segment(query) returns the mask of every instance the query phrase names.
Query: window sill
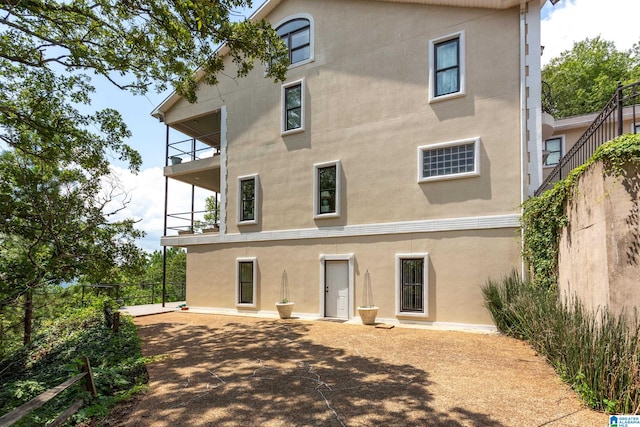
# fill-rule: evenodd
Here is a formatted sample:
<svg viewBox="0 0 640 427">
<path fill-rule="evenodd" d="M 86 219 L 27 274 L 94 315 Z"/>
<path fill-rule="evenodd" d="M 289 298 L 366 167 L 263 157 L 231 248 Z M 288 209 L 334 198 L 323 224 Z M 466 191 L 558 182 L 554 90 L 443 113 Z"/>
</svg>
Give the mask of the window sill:
<svg viewBox="0 0 640 427">
<path fill-rule="evenodd" d="M 281 134 L 282 137 L 290 135 L 304 132 L 305 130 L 302 126 L 301 128 L 293 129 L 285 131 L 284 130 Z"/>
<path fill-rule="evenodd" d="M 254 309 L 258 306 L 256 304 L 238 303 L 236 303 L 236 308 L 239 309 Z"/>
<path fill-rule="evenodd" d="M 322 214 L 316 214 L 314 215 L 314 219 L 328 219 L 339 218 L 341 214 L 337 213 L 324 213 Z"/>
<path fill-rule="evenodd" d="M 424 183 L 443 181 L 453 180 L 458 179 L 478 177 L 480 176 L 480 172 L 471 172 L 467 173 L 464 173 L 452 175 L 446 175 L 431 177 L 424 178 L 420 178 L 418 182 L 419 184 Z"/>
<path fill-rule="evenodd" d="M 257 225 L 258 223 L 258 221 L 256 220 L 246 220 L 244 221 L 240 221 L 236 224 L 239 226 L 250 225 Z"/>
<path fill-rule="evenodd" d="M 397 311 L 396 314 L 397 317 L 420 317 L 425 318 L 423 317 L 428 317 L 428 313 L 424 312 L 407 312 Z"/>
<path fill-rule="evenodd" d="M 459 91 L 461 92 L 457 92 L 449 94 L 438 96 L 436 97 L 430 96 L 429 101 L 430 104 L 448 100 L 463 97 L 467 94 L 463 91 Z"/>
<path fill-rule="evenodd" d="M 557 165 L 558 164 L 554 164 L 552 165 L 543 165 L 543 169 L 552 169 L 556 167 Z"/>
<path fill-rule="evenodd" d="M 314 57 L 310 57 L 310 58 L 297 62 L 293 64 L 290 64 L 288 67 L 289 70 L 295 68 L 314 62 Z"/>
</svg>

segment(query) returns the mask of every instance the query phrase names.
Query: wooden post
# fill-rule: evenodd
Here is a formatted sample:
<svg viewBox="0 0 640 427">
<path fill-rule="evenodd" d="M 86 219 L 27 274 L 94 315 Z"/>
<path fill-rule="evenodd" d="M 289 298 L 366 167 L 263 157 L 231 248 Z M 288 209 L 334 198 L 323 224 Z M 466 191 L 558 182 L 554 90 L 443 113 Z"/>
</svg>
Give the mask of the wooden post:
<svg viewBox="0 0 640 427">
<path fill-rule="evenodd" d="M 112 326 L 113 332 L 117 334 L 119 332 L 120 320 L 120 313 L 119 311 L 115 311 L 113 314 L 113 328 Z"/>
<path fill-rule="evenodd" d="M 93 397 L 97 396 L 97 392 L 93 376 L 92 371 L 89 360 L 86 356 L 82 356 L 82 362 L 79 366 L 80 371 L 86 373 L 84 383 L 84 387 L 86 391 L 90 392 Z"/>
</svg>

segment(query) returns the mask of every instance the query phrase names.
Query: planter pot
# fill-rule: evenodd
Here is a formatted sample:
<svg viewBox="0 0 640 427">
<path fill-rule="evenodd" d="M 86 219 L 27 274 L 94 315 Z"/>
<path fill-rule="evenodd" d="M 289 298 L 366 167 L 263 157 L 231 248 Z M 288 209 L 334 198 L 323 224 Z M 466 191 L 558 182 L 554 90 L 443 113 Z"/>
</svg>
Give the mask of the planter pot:
<svg viewBox="0 0 640 427">
<path fill-rule="evenodd" d="M 294 303 L 292 302 L 288 302 L 286 303 L 276 303 L 276 307 L 278 311 L 279 315 L 281 319 L 286 319 L 290 318 L 294 307 Z"/>
<path fill-rule="evenodd" d="M 203 228 L 202 231 L 204 233 L 210 233 L 219 232 L 219 228 L 217 227 L 212 227 L 208 228 Z"/>
<path fill-rule="evenodd" d="M 189 307 L 181 307 L 181 310 L 184 311 L 185 311 L 189 310 Z"/>
<path fill-rule="evenodd" d="M 358 307 L 358 312 L 363 324 L 367 325 L 371 325 L 375 324 L 375 321 L 379 307 L 374 306 L 372 307 Z"/>
</svg>

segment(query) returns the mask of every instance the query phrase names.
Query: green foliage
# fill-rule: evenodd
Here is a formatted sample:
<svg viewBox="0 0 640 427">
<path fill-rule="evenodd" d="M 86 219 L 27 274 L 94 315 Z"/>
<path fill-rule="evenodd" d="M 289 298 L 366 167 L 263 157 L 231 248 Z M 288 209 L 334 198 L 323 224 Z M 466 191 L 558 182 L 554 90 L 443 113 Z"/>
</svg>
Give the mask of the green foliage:
<svg viewBox="0 0 640 427">
<path fill-rule="evenodd" d="M 561 233 L 566 224 L 567 220 L 564 210 L 565 203 L 570 200 L 579 177 L 592 165 L 597 162 L 602 162 L 607 173 L 618 176 L 623 173 L 623 165 L 628 162 L 640 163 L 640 135 L 634 134 L 625 134 L 599 147 L 595 152 L 592 157 L 579 167 L 573 170 L 565 180 L 561 180 L 551 189 L 536 197 L 531 198 L 524 202 L 521 223 L 523 242 L 522 258 L 529 267 L 533 274 L 533 283 L 537 286 L 547 289 L 557 283 L 558 255 L 558 246 Z"/>
<path fill-rule="evenodd" d="M 108 218 L 114 212 L 106 210 L 105 206 L 112 201 L 111 194 L 105 193 L 100 179 L 104 164 L 89 158 L 70 164 L 18 150 L 0 153 L 0 259 L 0 316 L 4 316 L 6 307 L 23 306 L 24 343 L 30 340 L 34 313 L 33 300 L 38 293 L 47 293 L 47 288 L 83 276 L 98 279 L 105 276 L 115 266 L 125 266 L 136 262 L 142 254 L 133 241 L 142 234 L 135 229 L 133 220 L 110 222 Z M 33 151 L 46 148 L 47 144 L 32 147 Z"/>
<path fill-rule="evenodd" d="M 640 78 L 640 48 L 638 44 L 628 51 L 618 51 L 613 42 L 603 40 L 599 37 L 574 43 L 573 49 L 564 52 L 558 57 L 551 60 L 542 71 L 542 80 L 549 84 L 553 103 L 552 113 L 556 119 L 577 115 L 597 112 L 607 103 L 616 89 L 617 83 L 630 83 Z"/>
<path fill-rule="evenodd" d="M 255 61 L 272 64 L 267 71 L 269 77 L 282 81 L 285 77 L 288 62 L 286 48 L 268 22 L 231 21 L 233 8 L 251 7 L 251 0 L 222 0 L 218 1 L 186 0 L 167 2 L 159 0 L 137 1 L 108 1 L 88 2 L 81 0 L 70 1 L 20 2 L 4 2 L 0 5 L 1 15 L 0 57 L 4 62 L 30 68 L 60 69 L 69 72 L 81 71 L 103 76 L 119 87 L 143 94 L 150 88 L 163 91 L 168 84 L 191 101 L 195 100 L 196 76 L 194 72 L 199 69 L 205 83 L 215 85 L 225 65 L 222 56 L 216 54 L 218 47 L 224 42 L 237 76 L 245 76 L 253 67 Z"/>
<path fill-rule="evenodd" d="M 526 340 L 551 363 L 562 378 L 569 383 L 590 407 L 612 413 L 635 413 L 640 404 L 640 326 L 637 315 L 631 320 L 624 313 L 617 317 L 610 314 L 606 309 L 594 314 L 588 311 L 577 301 L 562 303 L 554 290 L 548 290 L 521 280 L 515 272 L 499 280 L 489 280 L 483 287 L 485 302 L 499 330 L 512 337 Z"/>
<path fill-rule="evenodd" d="M 24 403 L 46 390 L 59 384 L 78 373 L 77 363 L 80 356 L 87 356 L 91 363 L 99 396 L 94 399 L 84 392 L 79 384 L 72 387 L 55 399 L 22 420 L 16 425 L 23 426 L 43 425 L 53 419 L 74 401 L 81 397 L 88 403 L 75 415 L 74 422 L 85 421 L 89 418 L 108 414 L 109 408 L 143 389 L 146 379 L 145 360 L 142 356 L 135 326 L 129 317 L 121 317 L 120 333 L 116 334 L 104 327 L 102 308 L 91 307 L 84 309 L 69 311 L 64 315 L 47 323 L 34 338 L 30 346 L 21 348 L 0 360 L 0 415 Z"/>
<path fill-rule="evenodd" d="M 141 253 L 133 241 L 141 235 L 130 220 L 112 222 L 113 216 L 126 205 L 126 196 L 109 184 L 109 161 L 114 158 L 129 164 L 131 172 L 137 172 L 141 164 L 141 156 L 125 142 L 130 133 L 118 112 L 109 108 L 98 111 L 91 110 L 92 76 L 97 75 L 113 83 L 116 87 L 140 94 L 150 89 L 163 90 L 169 85 L 190 101 L 195 101 L 198 78 L 204 84 L 214 85 L 225 66 L 232 69 L 226 76 L 246 76 L 256 61 L 270 65 L 267 74 L 276 80 L 284 80 L 288 64 L 287 48 L 267 22 L 232 22 L 232 8 L 251 6 L 251 1 L 236 0 L 134 1 L 47 1 L 0 2 L 0 326 L 13 328 L 13 321 L 5 322 L 4 316 L 14 317 L 21 309 L 25 343 L 31 339 L 34 313 L 33 300 L 49 286 L 79 279 L 95 283 L 114 277 L 113 272 L 141 268 Z M 122 206 L 111 208 L 118 199 Z M 217 50 L 224 43 L 224 51 Z"/>
</svg>

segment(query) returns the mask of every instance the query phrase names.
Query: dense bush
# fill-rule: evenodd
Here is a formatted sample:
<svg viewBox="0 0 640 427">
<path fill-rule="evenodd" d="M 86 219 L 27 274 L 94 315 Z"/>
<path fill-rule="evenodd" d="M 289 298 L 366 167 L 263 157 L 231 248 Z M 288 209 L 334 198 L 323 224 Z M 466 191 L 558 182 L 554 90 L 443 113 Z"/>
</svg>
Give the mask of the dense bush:
<svg viewBox="0 0 640 427">
<path fill-rule="evenodd" d="M 94 399 L 77 383 L 59 396 L 20 421 L 17 425 L 32 426 L 46 424 L 79 398 L 84 398 L 85 406 L 73 417 L 72 422 L 78 422 L 94 417 L 100 417 L 108 414 L 109 408 L 144 387 L 146 372 L 135 325 L 129 317 L 121 317 L 120 331 L 116 334 L 105 327 L 104 315 L 100 307 L 91 307 L 70 312 L 44 325 L 30 346 L 19 349 L 0 361 L 0 415 L 7 413 L 12 409 L 28 401 L 42 392 L 63 382 L 78 373 L 77 361 L 82 356 L 87 356 L 91 364 L 98 394 Z"/>
<path fill-rule="evenodd" d="M 552 364 L 560 376 L 576 390 L 587 404 L 593 408 L 611 413 L 637 414 L 640 409 L 640 326 L 637 316 L 631 317 L 624 314 L 615 317 L 605 309 L 593 314 L 587 310 L 577 301 L 561 302 L 554 290 L 549 290 L 520 279 L 516 272 L 499 280 L 489 280 L 483 287 L 485 302 L 499 330 L 510 336 L 529 341 L 532 346 Z"/>
</svg>

